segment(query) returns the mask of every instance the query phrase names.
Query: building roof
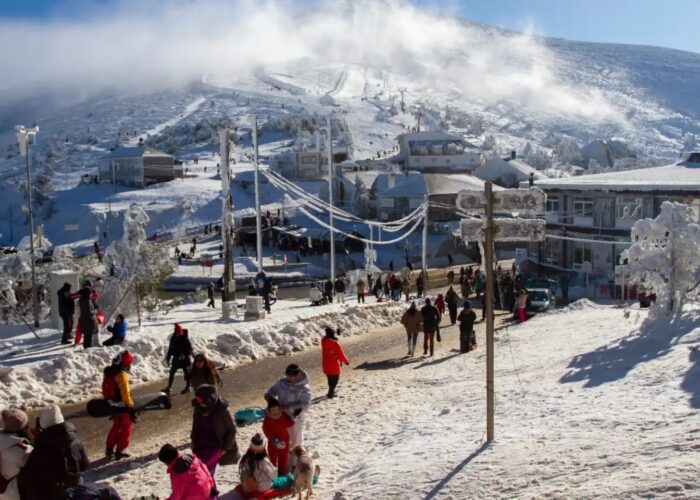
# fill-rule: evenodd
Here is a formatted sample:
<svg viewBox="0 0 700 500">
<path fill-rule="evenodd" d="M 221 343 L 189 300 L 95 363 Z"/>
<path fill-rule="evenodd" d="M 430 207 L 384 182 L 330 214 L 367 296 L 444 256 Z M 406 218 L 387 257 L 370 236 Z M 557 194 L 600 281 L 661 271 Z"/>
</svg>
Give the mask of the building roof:
<svg viewBox="0 0 700 500">
<path fill-rule="evenodd" d="M 423 131 L 419 132 L 414 132 L 401 134 L 397 136 L 397 140 L 400 140 L 404 138 L 407 140 L 424 140 L 428 141 L 435 140 L 440 140 L 463 141 L 462 137 L 450 134 L 440 131 Z"/>
<path fill-rule="evenodd" d="M 135 158 L 144 156 L 155 157 L 168 157 L 172 158 L 172 156 L 149 147 L 141 147 L 138 146 L 134 147 L 121 147 L 115 149 L 101 158 L 105 159 L 128 158 Z"/>
<path fill-rule="evenodd" d="M 505 176 L 510 174 L 515 175 L 518 180 L 525 180 L 529 179 L 530 173 L 534 173 L 534 179 L 546 179 L 547 177 L 525 162 L 519 159 L 511 159 L 507 160 L 495 155 L 487 159 L 486 163 L 478 167 L 473 173 L 477 177 L 486 180 L 494 181 Z"/>
<path fill-rule="evenodd" d="M 396 186 L 378 193 L 382 196 L 397 197 L 414 197 L 423 196 L 428 192 L 431 196 L 440 195 L 455 195 L 464 190 L 484 190 L 484 181 L 473 176 L 462 174 L 410 174 L 408 175 L 396 175 Z M 502 188 L 494 186 L 494 190 L 501 190 Z"/>
<path fill-rule="evenodd" d="M 619 191 L 700 191 L 700 162 L 690 162 L 685 161 L 675 164 L 649 168 L 578 176 L 566 178 L 539 180 L 536 185 L 545 189 L 557 189 Z"/>
</svg>

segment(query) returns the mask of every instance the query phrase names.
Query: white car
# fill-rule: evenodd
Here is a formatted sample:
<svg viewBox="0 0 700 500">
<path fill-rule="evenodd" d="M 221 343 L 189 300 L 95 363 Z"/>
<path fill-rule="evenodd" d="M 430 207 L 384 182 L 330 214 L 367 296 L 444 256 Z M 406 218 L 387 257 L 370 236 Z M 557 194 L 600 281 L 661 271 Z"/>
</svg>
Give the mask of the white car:
<svg viewBox="0 0 700 500">
<path fill-rule="evenodd" d="M 553 308 L 556 300 L 551 290 L 547 288 L 534 288 L 527 290 L 530 306 L 528 310 L 536 313 L 545 312 Z"/>
</svg>

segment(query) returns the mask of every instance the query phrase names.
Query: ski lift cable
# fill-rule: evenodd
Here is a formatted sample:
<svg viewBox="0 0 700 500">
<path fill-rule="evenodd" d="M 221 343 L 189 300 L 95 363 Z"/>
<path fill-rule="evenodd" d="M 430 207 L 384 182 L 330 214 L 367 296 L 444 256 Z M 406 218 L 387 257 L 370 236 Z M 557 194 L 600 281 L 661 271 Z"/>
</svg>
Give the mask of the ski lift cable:
<svg viewBox="0 0 700 500">
<path fill-rule="evenodd" d="M 292 190 L 309 202 L 327 211 L 329 210 L 329 204 L 323 201 L 292 182 L 273 172 L 268 169 L 261 170 L 272 182 L 272 178 L 277 181 L 272 183 L 281 188 L 280 184 L 287 188 L 287 190 Z M 385 223 L 363 219 L 351 213 L 345 211 L 333 205 L 332 210 L 335 217 L 341 220 L 345 220 L 349 222 L 358 222 L 379 227 L 386 228 L 387 231 L 392 232 L 390 227 L 399 225 L 405 221 L 412 221 L 417 210 L 398 220 Z"/>
</svg>

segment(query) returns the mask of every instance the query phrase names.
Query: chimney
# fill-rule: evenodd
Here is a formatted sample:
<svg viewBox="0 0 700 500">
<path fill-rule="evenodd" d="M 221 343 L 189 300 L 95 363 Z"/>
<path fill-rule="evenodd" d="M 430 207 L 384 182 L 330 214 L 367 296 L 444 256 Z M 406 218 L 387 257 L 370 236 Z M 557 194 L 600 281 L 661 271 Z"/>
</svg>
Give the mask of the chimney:
<svg viewBox="0 0 700 500">
<path fill-rule="evenodd" d="M 511 153 L 511 160 L 515 160 L 517 157 L 517 155 L 516 150 L 512 150 Z"/>
</svg>

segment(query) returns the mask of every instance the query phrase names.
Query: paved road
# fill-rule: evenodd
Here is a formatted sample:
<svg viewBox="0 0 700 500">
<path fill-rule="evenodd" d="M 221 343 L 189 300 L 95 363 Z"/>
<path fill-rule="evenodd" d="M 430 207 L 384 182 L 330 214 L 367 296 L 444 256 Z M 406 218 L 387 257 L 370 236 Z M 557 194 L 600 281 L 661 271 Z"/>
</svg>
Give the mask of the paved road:
<svg viewBox="0 0 700 500">
<path fill-rule="evenodd" d="M 318 345 L 288 356 L 264 358 L 223 372 L 224 384 L 222 394 L 232 405 L 234 409 L 264 406 L 262 394 L 278 378 L 283 375 L 285 367 L 290 363 L 297 363 L 308 373 L 312 382 L 312 394 L 323 395 L 327 389 L 325 377 L 321 370 L 320 337 Z M 406 340 L 403 327 L 399 324 L 390 327 L 378 329 L 362 335 L 340 339 L 351 362 L 350 367 L 343 372 L 343 379 L 362 377 L 365 369 L 377 369 L 388 368 L 406 355 Z M 167 439 L 180 442 L 188 437 L 191 424 L 191 394 L 181 395 L 176 391 L 185 385 L 181 377 L 177 377 L 173 390 L 173 409 L 169 411 L 150 412 L 143 415 L 134 427 L 131 451 L 136 456 L 148 455 L 154 452 L 154 443 L 163 443 Z M 97 459 L 103 456 L 105 438 L 111 423 L 105 419 L 93 419 L 85 415 L 83 403 L 64 407 L 64 414 L 75 424 L 91 458 Z M 458 348 L 457 327 L 446 327 L 449 320 L 443 319 L 443 343 L 437 344 L 436 356 L 440 357 L 454 348 Z M 162 380 L 139 387 L 133 392 L 137 395 L 156 392 L 164 387 L 166 381 Z M 484 322 L 475 325 L 479 343 L 483 346 Z M 436 294 L 447 289 L 443 286 L 432 290 Z M 480 305 L 473 300 L 473 305 L 479 309 Z M 340 391 L 343 383 L 341 378 Z"/>
</svg>

